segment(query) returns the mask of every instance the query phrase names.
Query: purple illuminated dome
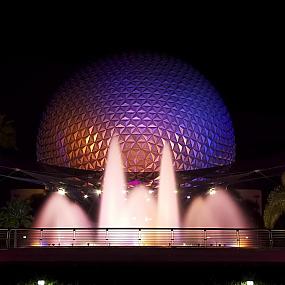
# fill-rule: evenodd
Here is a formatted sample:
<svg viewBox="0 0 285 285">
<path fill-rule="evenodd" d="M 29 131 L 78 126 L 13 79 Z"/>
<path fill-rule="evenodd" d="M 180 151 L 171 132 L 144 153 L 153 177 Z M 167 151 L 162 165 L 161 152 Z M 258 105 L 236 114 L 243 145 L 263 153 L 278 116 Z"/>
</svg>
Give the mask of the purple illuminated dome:
<svg viewBox="0 0 285 285">
<path fill-rule="evenodd" d="M 188 170 L 226 165 L 232 163 L 235 157 L 235 144 L 233 126 L 228 112 L 216 89 L 198 72 L 187 64 L 174 58 L 155 55 L 122 55 L 97 62 L 77 73 L 60 88 L 44 114 L 39 131 L 37 147 L 37 155 L 38 161 L 48 164 L 67 167 L 96 170 L 102 170 L 105 165 L 107 152 L 112 136 L 119 135 L 125 168 L 130 172 L 153 172 L 159 170 L 160 160 L 164 143 L 169 142 L 172 150 L 176 171 Z"/>
</svg>

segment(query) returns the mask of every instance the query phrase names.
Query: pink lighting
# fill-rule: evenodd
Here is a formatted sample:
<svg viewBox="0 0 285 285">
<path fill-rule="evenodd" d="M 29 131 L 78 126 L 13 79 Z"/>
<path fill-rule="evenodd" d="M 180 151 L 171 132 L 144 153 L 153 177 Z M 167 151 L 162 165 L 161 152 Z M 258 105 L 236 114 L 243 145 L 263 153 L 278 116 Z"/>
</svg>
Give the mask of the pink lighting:
<svg viewBox="0 0 285 285">
<path fill-rule="evenodd" d="M 242 211 L 239 207 L 234 201 L 229 192 L 224 189 L 220 187 L 216 187 L 215 189 L 211 189 L 209 195 L 202 197 L 200 196 L 194 199 L 189 208 L 184 219 L 184 227 L 216 228 L 246 228 L 250 227 L 250 225 Z"/>
<path fill-rule="evenodd" d="M 179 214 L 175 176 L 172 159 L 172 153 L 169 145 L 166 144 L 163 151 L 161 163 L 159 192 L 157 201 L 154 200 L 151 190 L 141 185 L 134 187 L 129 195 L 126 186 L 120 148 L 117 138 L 113 139 L 108 153 L 107 166 L 104 175 L 103 191 L 101 203 L 99 223 L 99 227 L 108 227 L 112 228 L 117 227 L 179 227 Z"/>
<path fill-rule="evenodd" d="M 68 197 L 60 195 L 56 193 L 52 193 L 42 208 L 39 214 L 36 218 L 33 227 L 40 228 L 80 228 L 92 227 L 92 223 L 85 213 L 83 209 L 78 205 L 74 202 L 71 201 Z"/>
<path fill-rule="evenodd" d="M 84 211 L 80 206 L 70 200 L 69 198 L 64 195 L 60 195 L 57 193 L 52 193 L 47 200 L 36 218 L 32 228 L 89 228 L 93 226 L 92 222 L 87 216 Z M 41 241 L 32 234 L 31 235 L 31 240 L 32 245 L 66 245 L 70 246 L 72 242 L 65 239 L 60 238 L 65 235 L 63 231 L 57 229 L 56 236 L 48 237 L 44 237 Z"/>
<path fill-rule="evenodd" d="M 141 228 L 152 228 L 156 226 L 156 202 L 153 198 L 148 192 L 147 188 L 141 185 L 133 189 L 130 194 L 124 212 L 124 218 L 126 227 Z"/>
<path fill-rule="evenodd" d="M 120 147 L 117 136 L 112 139 L 108 153 L 107 161 L 105 170 L 104 174 L 103 189 L 101 200 L 99 220 L 99 227 L 108 228 L 120 227 L 124 227 L 125 225 L 122 220 L 122 214 L 125 207 L 125 201 L 126 182 L 124 174 Z"/>
<path fill-rule="evenodd" d="M 166 227 L 166 228 L 179 227 L 180 223 L 178 204 L 175 176 L 172 158 L 172 153 L 169 144 L 165 144 L 164 146 L 160 168 L 160 179 L 159 183 L 158 204 L 158 209 L 157 213 L 158 215 L 157 222 L 156 226 L 161 228 Z"/>
<path fill-rule="evenodd" d="M 211 188 L 206 195 L 195 198 L 185 212 L 180 215 L 179 202 L 179 193 L 177 189 L 171 149 L 169 143 L 165 144 L 162 153 L 159 177 L 159 188 L 156 196 L 153 190 L 137 182 L 128 191 L 122 160 L 120 145 L 117 136 L 111 140 L 103 181 L 103 188 L 95 191 L 100 199 L 100 211 L 97 219 L 99 229 L 91 237 L 87 234 L 88 245 L 115 246 L 132 246 L 150 245 L 165 246 L 174 245 L 181 246 L 203 244 L 209 244 L 237 246 L 237 242 L 233 238 L 231 244 L 229 241 L 223 242 L 223 236 L 227 236 L 223 228 L 247 228 L 251 226 L 243 213 L 228 191 L 220 187 Z M 34 227 L 41 228 L 92 228 L 93 224 L 81 208 L 75 203 L 70 201 L 67 196 L 57 192 L 52 194 L 43 207 L 35 222 Z M 38 245 L 73 245 L 74 238 L 67 242 L 62 240 L 63 230 L 58 229 L 52 237 L 46 237 Z M 179 227 L 190 228 L 204 228 L 208 231 L 206 239 L 203 230 L 196 234 L 196 242 L 188 238 L 186 243 L 184 234 L 179 231 Z M 175 241 L 171 238 L 175 231 Z M 210 228 L 219 228 L 214 231 Z M 244 247 L 245 243 L 239 245 Z M 187 199 L 191 198 L 188 194 Z M 85 194 L 85 198 L 89 197 Z"/>
</svg>

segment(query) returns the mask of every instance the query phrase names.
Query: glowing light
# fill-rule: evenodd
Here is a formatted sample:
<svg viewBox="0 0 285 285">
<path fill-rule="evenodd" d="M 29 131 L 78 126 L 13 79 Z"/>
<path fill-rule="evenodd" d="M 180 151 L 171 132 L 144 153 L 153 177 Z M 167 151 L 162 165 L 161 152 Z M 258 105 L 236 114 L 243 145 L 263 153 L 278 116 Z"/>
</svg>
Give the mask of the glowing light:
<svg viewBox="0 0 285 285">
<path fill-rule="evenodd" d="M 211 195 L 215 195 L 216 193 L 216 192 L 215 188 L 210 188 L 208 192 L 210 196 Z"/>
<path fill-rule="evenodd" d="M 254 285 L 254 281 L 246 281 L 246 285 Z"/>
<path fill-rule="evenodd" d="M 100 196 L 102 194 L 102 190 L 98 189 L 96 189 L 95 192 L 97 196 Z"/>
<path fill-rule="evenodd" d="M 173 191 L 176 195 L 178 192 L 178 190 Z"/>
<path fill-rule="evenodd" d="M 86 200 L 88 197 L 88 195 L 86 194 L 83 196 Z"/>
<path fill-rule="evenodd" d="M 248 239 L 248 236 L 244 237 L 247 239 Z"/>
<path fill-rule="evenodd" d="M 189 199 L 192 197 L 189 195 L 188 194 L 186 198 Z"/>
<path fill-rule="evenodd" d="M 25 235 L 24 234 L 23 239 L 26 239 L 28 237 Z"/>
<path fill-rule="evenodd" d="M 38 280 L 37 284 L 40 285 L 45 285 L 45 280 Z"/>
<path fill-rule="evenodd" d="M 149 190 L 149 192 L 148 190 L 149 194 L 153 194 L 154 192 L 154 190 Z"/>
<path fill-rule="evenodd" d="M 64 195 L 66 194 L 65 188 L 61 187 L 59 187 L 57 192 L 59 193 L 57 194 Z"/>
</svg>

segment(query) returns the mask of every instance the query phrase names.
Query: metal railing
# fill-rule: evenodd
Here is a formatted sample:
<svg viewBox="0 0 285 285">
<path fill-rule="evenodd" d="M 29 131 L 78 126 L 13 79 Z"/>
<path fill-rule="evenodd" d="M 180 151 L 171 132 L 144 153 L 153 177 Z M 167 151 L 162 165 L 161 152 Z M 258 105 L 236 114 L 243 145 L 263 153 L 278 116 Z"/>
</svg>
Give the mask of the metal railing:
<svg viewBox="0 0 285 285">
<path fill-rule="evenodd" d="M 235 247 L 258 248 L 285 247 L 285 230 L 247 229 L 209 228 L 114 228 L 31 228 L 27 229 L 0 229 L 0 248 L 17 248 L 40 247 L 93 247 L 97 246 L 101 247 L 118 246 L 126 247 L 137 246 L 162 247 L 182 247 L 205 248 L 231 248 Z"/>
</svg>

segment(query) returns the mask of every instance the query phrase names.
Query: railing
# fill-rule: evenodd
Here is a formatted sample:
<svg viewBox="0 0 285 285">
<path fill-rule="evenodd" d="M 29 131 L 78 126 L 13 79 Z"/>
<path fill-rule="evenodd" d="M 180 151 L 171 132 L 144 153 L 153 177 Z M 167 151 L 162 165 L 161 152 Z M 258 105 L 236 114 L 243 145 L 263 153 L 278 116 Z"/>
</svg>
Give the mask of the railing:
<svg viewBox="0 0 285 285">
<path fill-rule="evenodd" d="M 40 247 L 101 247 L 118 246 L 125 247 L 138 246 L 161 247 L 181 247 L 204 248 L 230 248 L 237 247 L 256 248 L 285 247 L 285 230 L 246 229 L 212 228 L 137 228 L 41 228 L 30 228 L 28 229 L 0 229 L 0 249 L 17 248 Z"/>
</svg>

